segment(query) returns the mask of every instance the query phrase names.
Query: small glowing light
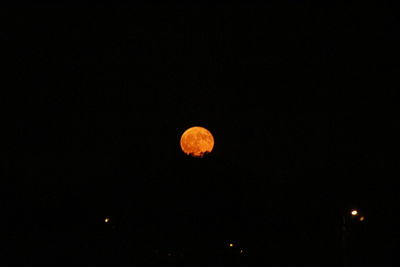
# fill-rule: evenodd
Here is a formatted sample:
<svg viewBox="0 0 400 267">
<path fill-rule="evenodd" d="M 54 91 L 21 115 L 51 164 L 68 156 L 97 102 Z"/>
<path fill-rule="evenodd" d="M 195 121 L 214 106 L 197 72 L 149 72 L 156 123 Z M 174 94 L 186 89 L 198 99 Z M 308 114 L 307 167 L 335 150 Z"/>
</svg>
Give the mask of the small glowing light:
<svg viewBox="0 0 400 267">
<path fill-rule="evenodd" d="M 242 255 L 244 251 L 243 250 L 242 248 L 240 251 L 240 252 Z"/>
<path fill-rule="evenodd" d="M 355 216 L 358 215 L 358 211 L 356 210 L 352 210 L 351 213 L 351 215 Z"/>
<path fill-rule="evenodd" d="M 365 219 L 365 217 L 363 215 L 360 219 L 360 221 L 364 221 Z"/>
<path fill-rule="evenodd" d="M 229 247 L 234 247 L 234 245 L 235 244 L 231 243 L 230 242 Z"/>
<path fill-rule="evenodd" d="M 104 220 L 105 223 L 108 223 L 110 220 L 110 218 L 106 217 Z"/>
</svg>

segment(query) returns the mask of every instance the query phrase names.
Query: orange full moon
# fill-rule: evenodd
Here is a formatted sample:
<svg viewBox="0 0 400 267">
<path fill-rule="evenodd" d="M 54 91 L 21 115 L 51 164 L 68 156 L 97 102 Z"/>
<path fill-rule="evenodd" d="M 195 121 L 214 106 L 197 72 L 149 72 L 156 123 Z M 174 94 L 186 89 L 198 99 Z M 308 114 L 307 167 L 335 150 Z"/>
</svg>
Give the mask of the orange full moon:
<svg viewBox="0 0 400 267">
<path fill-rule="evenodd" d="M 206 153 L 210 153 L 212 151 L 214 144 L 214 139 L 210 131 L 202 127 L 195 126 L 197 127 L 192 127 L 186 130 L 182 135 L 180 141 L 181 148 L 184 153 L 191 156 L 196 157 L 203 157 Z"/>
</svg>

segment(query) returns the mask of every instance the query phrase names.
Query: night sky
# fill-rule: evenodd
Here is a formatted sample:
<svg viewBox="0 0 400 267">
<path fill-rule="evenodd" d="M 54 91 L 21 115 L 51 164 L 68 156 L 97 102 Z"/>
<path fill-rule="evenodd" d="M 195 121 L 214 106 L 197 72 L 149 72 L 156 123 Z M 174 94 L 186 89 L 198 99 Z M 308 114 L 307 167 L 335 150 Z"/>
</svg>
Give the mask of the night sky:
<svg viewBox="0 0 400 267">
<path fill-rule="evenodd" d="M 209 4 L 199 2 L 129 3 L 97 4 L 97 8 L 85 9 L 70 8 L 73 4 L 31 4 L 29 8 L 2 9 L 0 31 L 2 72 L 1 76 L 2 124 L 0 208 L 0 253 L 2 266 L 345 266 L 399 266 L 400 231 L 399 156 L 400 119 L 398 115 L 400 64 L 400 18 L 395 5 L 388 1 L 376 3 L 322 3 L 289 0 L 277 1 L 220 2 Z M 182 152 L 179 145 L 181 134 L 191 126 L 202 126 L 211 131 L 215 139 L 214 151 L 203 158 L 192 158 Z M 351 209 L 357 209 L 361 214 L 351 217 Z"/>
</svg>

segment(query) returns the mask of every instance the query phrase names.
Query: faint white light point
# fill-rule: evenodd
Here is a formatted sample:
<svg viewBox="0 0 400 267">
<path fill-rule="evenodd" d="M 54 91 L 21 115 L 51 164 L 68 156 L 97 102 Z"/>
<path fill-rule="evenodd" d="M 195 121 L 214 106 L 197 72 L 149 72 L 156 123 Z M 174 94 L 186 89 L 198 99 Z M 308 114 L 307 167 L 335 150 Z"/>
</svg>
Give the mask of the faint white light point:
<svg viewBox="0 0 400 267">
<path fill-rule="evenodd" d="M 242 248 L 240 251 L 240 254 L 243 254 L 244 252 L 244 250 Z"/>
<path fill-rule="evenodd" d="M 107 216 L 104 220 L 105 223 L 109 223 L 110 222 L 110 218 L 108 217 Z"/>
</svg>

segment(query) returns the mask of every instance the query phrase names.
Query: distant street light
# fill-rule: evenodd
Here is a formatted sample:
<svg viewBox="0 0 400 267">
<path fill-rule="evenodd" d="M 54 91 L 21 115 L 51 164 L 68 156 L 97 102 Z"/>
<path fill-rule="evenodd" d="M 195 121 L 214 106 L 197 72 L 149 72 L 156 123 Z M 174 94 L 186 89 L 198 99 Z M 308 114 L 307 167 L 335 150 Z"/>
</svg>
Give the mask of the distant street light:
<svg viewBox="0 0 400 267">
<path fill-rule="evenodd" d="M 349 236 L 354 234 L 353 230 L 356 225 L 357 225 L 357 221 L 363 222 L 365 219 L 363 212 L 356 209 L 352 209 L 352 210 L 344 212 L 342 216 L 342 237 L 343 259 L 343 266 L 346 267 L 351 265 L 349 261 L 351 258 L 350 259 L 351 244 L 348 242 L 354 242 L 354 239 L 353 241 L 349 241 Z"/>
<path fill-rule="evenodd" d="M 358 215 L 358 211 L 356 210 L 352 210 L 351 213 L 351 215 L 356 216 Z"/>
</svg>

